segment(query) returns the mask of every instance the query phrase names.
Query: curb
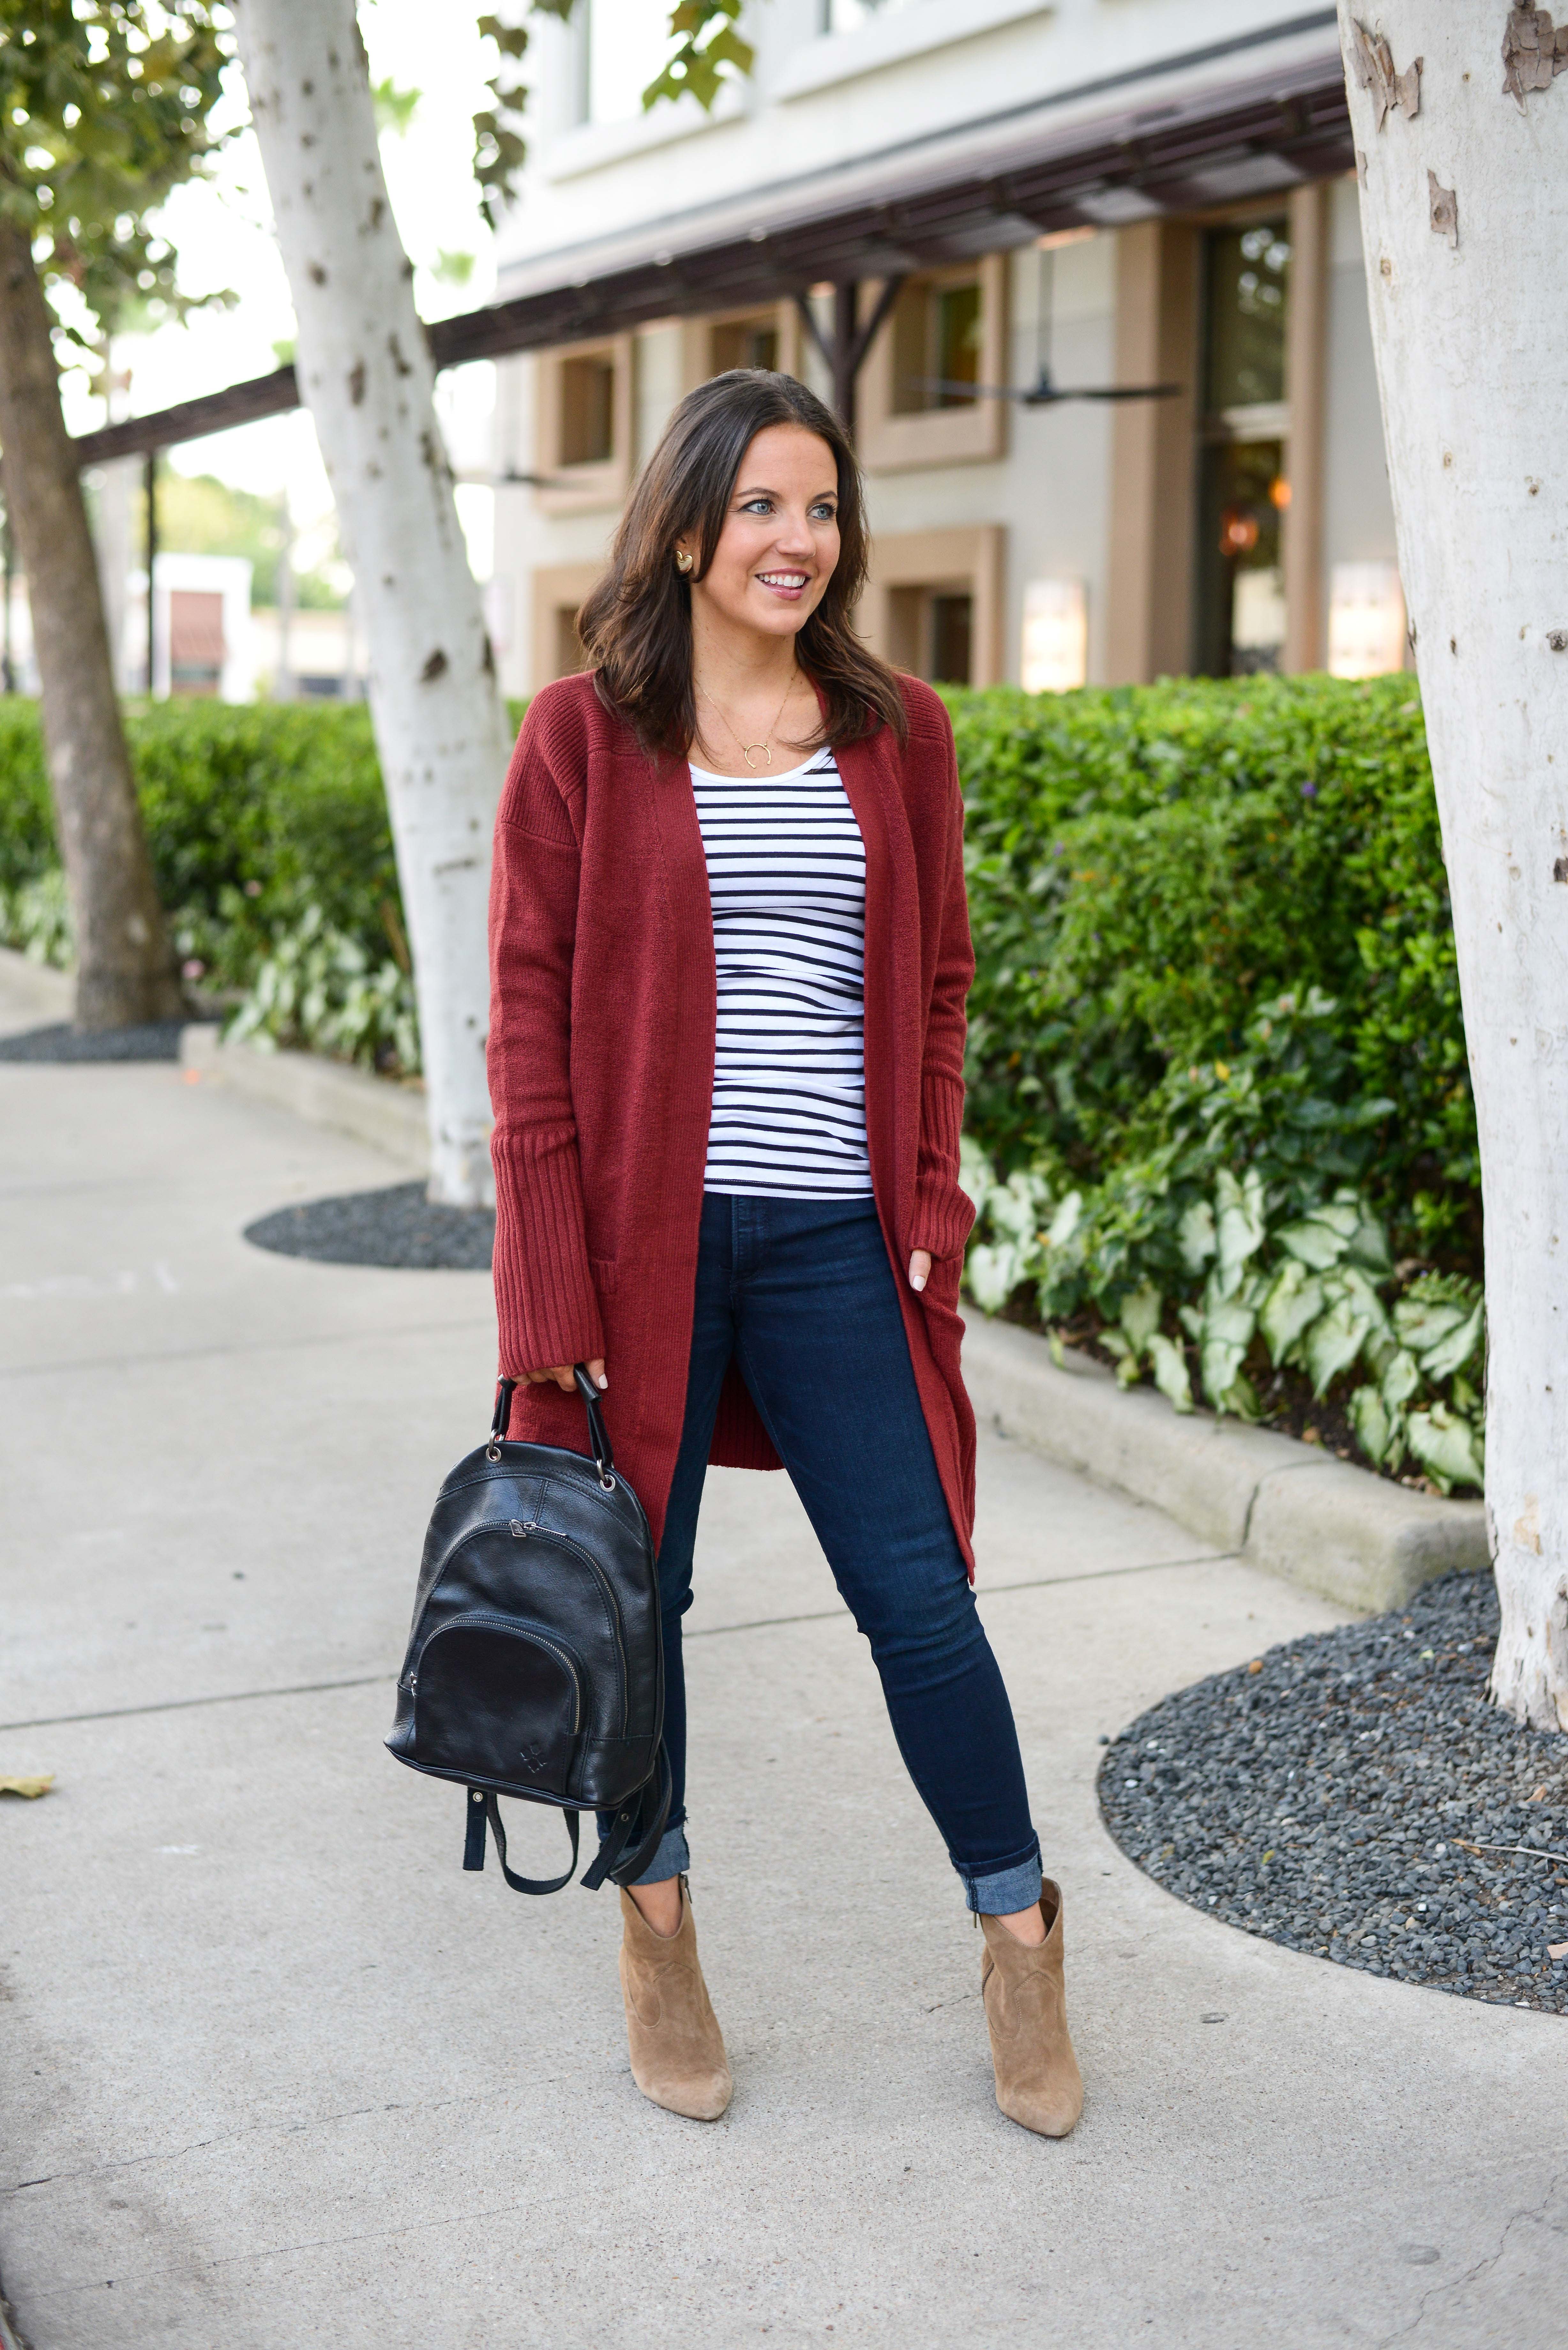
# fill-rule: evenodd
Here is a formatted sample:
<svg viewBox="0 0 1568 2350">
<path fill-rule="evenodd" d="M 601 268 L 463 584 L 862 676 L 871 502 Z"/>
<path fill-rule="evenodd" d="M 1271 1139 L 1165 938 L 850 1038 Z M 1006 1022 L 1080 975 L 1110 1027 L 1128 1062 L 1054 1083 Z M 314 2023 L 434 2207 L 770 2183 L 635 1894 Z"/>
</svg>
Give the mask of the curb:
<svg viewBox="0 0 1568 2350">
<path fill-rule="evenodd" d="M 74 1011 L 75 983 L 73 974 L 35 961 L 16 950 L 0 947 L 0 980 L 6 1000 L 6 1010 L 37 1014 L 49 1023 L 71 1019 Z"/>
<path fill-rule="evenodd" d="M 1480 1571 L 1490 1565 L 1483 1503 L 1447 1501 L 1408 1490 L 1291 1437 L 1201 1411 L 1180 1416 L 1152 1388 L 1120 1388 L 1107 1368 L 1070 1348 L 1059 1368 L 1044 1340 L 1031 1332 L 971 1311 L 966 1316 L 962 1371 L 978 1419 L 1063 1464 L 1159 1507 L 1199 1536 L 1251 1565 L 1358 1610 L 1377 1614 L 1402 1606 L 1423 1583 L 1457 1570 Z"/>
<path fill-rule="evenodd" d="M 262 1051 L 245 1040 L 224 1042 L 217 1024 L 193 1024 L 183 1028 L 181 1039 L 181 1065 L 231 1087 L 235 1092 L 285 1110 L 318 1126 L 342 1132 L 379 1150 L 417 1174 L 429 1173 L 430 1155 L 425 1097 L 346 1064 L 302 1051 Z"/>
</svg>

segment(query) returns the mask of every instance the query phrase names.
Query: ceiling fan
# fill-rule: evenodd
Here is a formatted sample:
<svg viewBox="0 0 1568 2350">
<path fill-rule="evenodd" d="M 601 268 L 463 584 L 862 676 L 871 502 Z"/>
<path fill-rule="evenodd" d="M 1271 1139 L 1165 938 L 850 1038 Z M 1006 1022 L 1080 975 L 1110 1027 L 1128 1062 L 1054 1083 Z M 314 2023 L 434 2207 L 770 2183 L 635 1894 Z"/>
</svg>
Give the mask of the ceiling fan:
<svg viewBox="0 0 1568 2350">
<path fill-rule="evenodd" d="M 1148 385 L 1084 388 L 1063 388 L 1055 385 L 1048 369 L 1042 368 L 1035 384 L 1026 387 L 999 387 L 954 380 L 925 379 L 926 388 L 971 399 L 990 398 L 1017 400 L 1025 407 L 1039 407 L 1074 400 L 1122 401 L 1168 398 L 1179 395 L 1186 387 L 1174 381 Z"/>
</svg>

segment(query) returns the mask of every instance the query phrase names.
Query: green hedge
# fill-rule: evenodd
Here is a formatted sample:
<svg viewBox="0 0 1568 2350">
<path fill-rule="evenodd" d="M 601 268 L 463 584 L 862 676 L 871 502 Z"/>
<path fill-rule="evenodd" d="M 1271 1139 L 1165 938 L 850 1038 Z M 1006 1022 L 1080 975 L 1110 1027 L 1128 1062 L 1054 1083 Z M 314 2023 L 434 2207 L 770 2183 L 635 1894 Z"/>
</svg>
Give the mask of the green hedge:
<svg viewBox="0 0 1568 2350">
<path fill-rule="evenodd" d="M 1443 856 L 1415 682 L 1398 676 L 1355 684 L 1323 679 L 1178 682 L 1034 699 L 1007 689 L 950 695 L 968 813 L 970 887 L 978 968 L 971 1004 L 970 1128 L 1003 1172 L 1044 1159 L 1089 1184 L 1150 1146 L 1179 1112 L 1171 1094 L 1247 1055 L 1250 1025 L 1274 998 L 1330 997 L 1333 1013 L 1314 1024 L 1314 1099 L 1357 1129 L 1375 1104 L 1365 1180 L 1398 1247 L 1479 1273 L 1479 1166 Z"/>
<path fill-rule="evenodd" d="M 241 931 L 224 960 L 235 969 L 306 897 L 314 898 L 335 926 L 369 938 L 382 922 L 379 906 L 398 903 L 392 843 L 368 712 L 364 706 L 227 705 L 196 700 L 128 709 L 127 732 L 161 895 L 172 915 L 233 921 Z M 0 888 L 14 889 L 57 862 L 36 705 L 12 698 L 0 703 Z"/>
<path fill-rule="evenodd" d="M 1400 676 L 1355 685 L 1328 680 L 1194 681 L 1034 698 L 1009 689 L 950 694 L 968 810 L 970 886 L 978 967 L 971 1003 L 970 1128 L 1000 1172 L 1044 1168 L 1056 1194 L 1146 1163 L 1189 1128 L 1217 1134 L 1209 1094 L 1236 1095 L 1220 1122 L 1229 1131 L 1261 1126 L 1282 1144 L 1285 1098 L 1305 1090 L 1299 1149 L 1366 1189 L 1396 1246 L 1447 1270 L 1479 1272 L 1479 1170 L 1445 879 L 1418 700 L 1412 681 Z M 406 964 L 390 833 L 366 708 L 185 702 L 130 707 L 127 723 L 160 886 L 185 956 L 218 991 L 246 991 L 280 945 L 303 966 Z M 0 700 L 0 928 L 20 939 L 17 892 L 47 879 L 56 858 L 35 704 Z M 1315 1009 L 1280 1066 L 1281 1038 L 1259 1062 L 1257 1021 L 1285 997 Z M 38 935 L 62 936 L 47 904 L 32 917 Z M 1252 1146 L 1242 1139 L 1227 1163 L 1247 1164 Z"/>
</svg>

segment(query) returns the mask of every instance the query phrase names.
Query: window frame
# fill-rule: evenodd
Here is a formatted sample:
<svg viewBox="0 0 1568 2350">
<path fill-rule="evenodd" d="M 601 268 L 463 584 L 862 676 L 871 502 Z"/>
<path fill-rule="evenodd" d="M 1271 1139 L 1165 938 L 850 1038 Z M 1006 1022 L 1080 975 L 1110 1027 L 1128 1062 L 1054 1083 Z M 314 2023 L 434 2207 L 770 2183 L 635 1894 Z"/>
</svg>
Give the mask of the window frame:
<svg viewBox="0 0 1568 2350">
<path fill-rule="evenodd" d="M 543 479 L 535 493 L 541 511 L 555 515 L 608 509 L 623 504 L 630 490 L 635 408 L 634 336 L 625 334 L 560 346 L 539 355 L 536 442 L 536 469 Z M 611 404 L 612 449 L 608 458 L 568 464 L 563 461 L 564 391 L 567 361 L 606 357 L 615 370 Z"/>
<path fill-rule="evenodd" d="M 685 391 L 693 390 L 720 371 L 713 363 L 716 331 L 726 327 L 768 317 L 777 338 L 778 372 L 804 380 L 802 362 L 802 328 L 794 301 L 782 298 L 775 302 L 753 302 L 682 321 L 682 380 Z"/>
<path fill-rule="evenodd" d="M 967 593 L 971 599 L 971 687 L 993 686 L 1004 679 L 1003 633 L 1007 525 L 993 524 L 876 535 L 873 542 L 870 571 L 857 620 L 870 648 L 885 660 L 891 659 L 893 591 L 899 589 Z"/>
<path fill-rule="evenodd" d="M 858 442 L 861 463 L 868 473 L 888 473 L 958 463 L 994 462 L 1006 456 L 1010 439 L 1012 401 L 981 397 L 971 404 L 900 414 L 893 409 L 894 319 L 890 313 L 863 364 L 857 390 Z M 914 273 L 909 283 L 938 290 L 978 278 L 981 289 L 981 343 L 978 381 L 999 386 L 1007 382 L 1009 255 L 999 251 L 967 261 Z M 861 290 L 862 315 L 870 314 L 881 287 L 869 285 Z"/>
<path fill-rule="evenodd" d="M 532 604 L 531 643 L 532 657 L 530 693 L 536 692 L 545 685 L 575 671 L 560 670 L 556 660 L 558 617 L 569 608 L 575 614 L 606 571 L 604 561 L 537 566 L 531 572 Z"/>
</svg>

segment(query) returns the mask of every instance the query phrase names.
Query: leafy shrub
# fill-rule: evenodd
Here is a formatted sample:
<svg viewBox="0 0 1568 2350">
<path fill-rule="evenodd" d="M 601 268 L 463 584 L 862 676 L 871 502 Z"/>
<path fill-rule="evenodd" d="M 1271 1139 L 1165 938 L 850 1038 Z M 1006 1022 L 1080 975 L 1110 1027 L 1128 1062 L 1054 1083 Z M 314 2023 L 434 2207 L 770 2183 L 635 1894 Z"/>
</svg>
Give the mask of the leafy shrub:
<svg viewBox="0 0 1568 2350">
<path fill-rule="evenodd" d="M 224 704 L 195 700 L 128 706 L 126 729 L 157 879 L 186 980 L 220 1002 L 244 1000 L 244 1033 L 409 1072 L 421 1066 L 408 953 L 390 826 L 367 708 L 362 704 Z M 64 966 L 72 959 L 69 920 L 58 866 L 36 703 L 10 696 L 0 700 L 0 941 Z"/>
<path fill-rule="evenodd" d="M 1283 994 L 1332 998 L 1334 1036 L 1364 1097 L 1386 1103 L 1365 1179 L 1399 1247 L 1479 1272 L 1479 1166 L 1438 826 L 1415 682 L 1398 676 L 1354 684 L 1326 679 L 1195 681 L 1034 698 L 1009 689 L 950 695 L 968 814 L 968 865 L 978 973 L 971 1000 L 970 1127 L 1002 1169 L 1032 1165 L 1044 1152 L 1091 1184 L 1140 1149 L 1149 1099 L 1175 1071 L 1237 1061 L 1259 1006 Z"/>
<path fill-rule="evenodd" d="M 1127 1149 L 1098 1183 L 1077 1183 L 1059 1153 L 1001 1180 L 977 1142 L 966 1137 L 963 1180 L 979 1210 L 965 1269 L 970 1293 L 986 1311 L 1000 1311 L 1026 1284 L 1047 1324 L 1090 1310 L 1096 1335 L 1125 1385 L 1147 1373 L 1179 1412 L 1193 1409 L 1193 1372 L 1211 1406 L 1251 1420 L 1265 1416 L 1259 1391 L 1268 1367 L 1302 1372 L 1318 1399 L 1362 1374 L 1345 1403 L 1358 1445 L 1374 1465 L 1397 1474 L 1410 1455 L 1441 1490 L 1481 1482 L 1482 1443 L 1479 1364 L 1484 1333 L 1480 1285 L 1461 1274 L 1438 1274 L 1392 1263 L 1386 1228 L 1369 1193 L 1376 1142 L 1391 1104 L 1359 1093 L 1334 1000 L 1314 989 L 1302 1003 L 1287 994 L 1259 1010 L 1237 1062 L 1172 1069 L 1124 1130 Z"/>
<path fill-rule="evenodd" d="M 391 1074 L 414 1074 L 421 1064 L 412 976 L 389 957 L 375 962 L 358 940 L 331 926 L 317 903 L 310 903 L 295 923 L 277 935 L 227 1034 L 273 1050 L 279 1045 L 305 1046 Z"/>
<path fill-rule="evenodd" d="M 56 867 L 7 889 L 0 885 L 0 941 L 19 950 L 34 962 L 59 968 L 68 967 L 73 951 L 70 916 L 63 872 Z"/>
</svg>

